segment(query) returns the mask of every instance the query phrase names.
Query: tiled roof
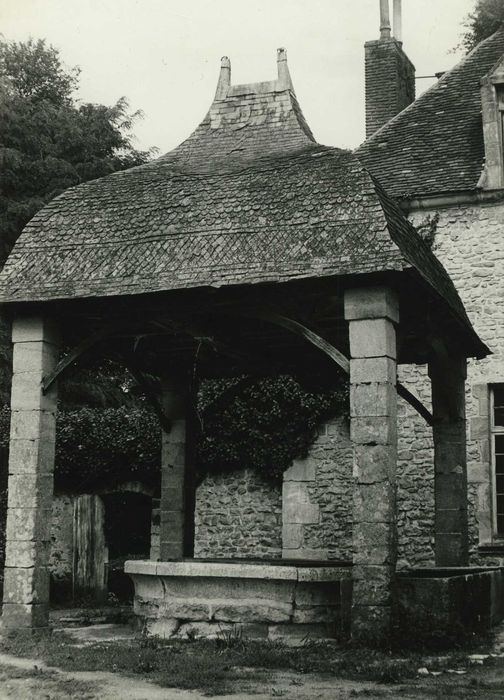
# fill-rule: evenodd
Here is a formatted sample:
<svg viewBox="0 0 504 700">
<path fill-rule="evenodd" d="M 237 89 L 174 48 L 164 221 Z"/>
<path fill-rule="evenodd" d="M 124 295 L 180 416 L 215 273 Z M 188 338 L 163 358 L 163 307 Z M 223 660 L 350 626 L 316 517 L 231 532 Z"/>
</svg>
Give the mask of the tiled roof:
<svg viewBox="0 0 504 700">
<path fill-rule="evenodd" d="M 231 86 L 226 80 L 226 64 L 209 114 L 191 137 L 169 154 L 147 164 L 72 188 L 45 206 L 26 227 L 0 275 L 0 302 L 16 302 L 139 294 L 174 289 L 287 281 L 302 278 L 416 269 L 424 279 L 447 302 L 458 317 L 466 320 L 464 309 L 448 275 L 405 218 L 374 181 L 354 153 L 317 145 L 302 116 L 285 65 L 279 64 L 279 80 L 250 86 Z"/>
<path fill-rule="evenodd" d="M 504 26 L 499 31 L 484 41 L 453 69 L 443 75 L 435 85 L 373 135 L 358 148 L 356 153 L 370 171 L 381 183 L 389 195 L 399 198 L 410 198 L 426 195 L 443 194 L 475 190 L 483 170 L 484 160 L 484 149 L 481 110 L 480 81 L 495 65 L 504 54 Z"/>
</svg>

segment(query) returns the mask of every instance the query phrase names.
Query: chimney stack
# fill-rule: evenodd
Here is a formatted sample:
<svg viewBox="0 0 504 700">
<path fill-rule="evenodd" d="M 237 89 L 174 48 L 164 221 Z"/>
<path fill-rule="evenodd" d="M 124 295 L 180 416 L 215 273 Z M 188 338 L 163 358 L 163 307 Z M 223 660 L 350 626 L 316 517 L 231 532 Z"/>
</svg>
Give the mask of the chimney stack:
<svg viewBox="0 0 504 700">
<path fill-rule="evenodd" d="M 393 11 L 394 25 L 392 30 L 390 23 L 389 0 L 380 0 L 380 39 L 365 43 L 365 80 L 366 102 L 366 139 L 415 100 L 415 68 L 403 50 L 402 45 L 402 15 L 401 0 L 394 0 Z"/>
</svg>

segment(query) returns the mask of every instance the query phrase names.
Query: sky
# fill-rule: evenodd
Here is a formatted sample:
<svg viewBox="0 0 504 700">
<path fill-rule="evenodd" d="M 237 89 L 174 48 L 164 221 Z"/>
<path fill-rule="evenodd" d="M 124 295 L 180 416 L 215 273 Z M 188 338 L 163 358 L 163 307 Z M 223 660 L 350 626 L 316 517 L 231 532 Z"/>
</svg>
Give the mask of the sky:
<svg viewBox="0 0 504 700">
<path fill-rule="evenodd" d="M 305 116 L 318 142 L 328 145 L 354 149 L 364 138 L 364 41 L 379 38 L 379 0 L 0 0 L 0 31 L 6 40 L 24 41 L 29 38 L 43 38 L 59 49 L 66 66 L 78 65 L 82 71 L 78 96 L 81 101 L 112 104 L 123 95 L 127 97 L 133 110 L 142 109 L 145 118 L 134 127 L 138 148 L 158 147 L 161 153 L 167 152 L 187 137 L 203 118 L 213 98 L 218 76 L 221 56 L 226 55 L 231 59 L 232 83 L 256 82 L 276 78 L 276 49 L 285 46 L 294 87 Z M 432 75 L 453 66 L 463 54 L 453 50 L 460 40 L 463 20 L 475 4 L 474 0 L 403 0 L 403 33 L 404 49 L 417 68 L 417 76 Z M 428 88 L 434 79 L 417 80 L 417 94 Z"/>
</svg>

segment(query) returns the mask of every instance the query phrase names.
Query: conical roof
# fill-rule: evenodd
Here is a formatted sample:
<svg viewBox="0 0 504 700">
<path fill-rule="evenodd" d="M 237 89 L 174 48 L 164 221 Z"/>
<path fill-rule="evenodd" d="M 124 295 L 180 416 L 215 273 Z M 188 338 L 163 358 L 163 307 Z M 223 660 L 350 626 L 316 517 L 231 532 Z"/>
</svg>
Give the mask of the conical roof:
<svg viewBox="0 0 504 700">
<path fill-rule="evenodd" d="M 249 284 L 414 269 L 464 323 L 468 323 L 461 301 L 447 273 L 410 224 L 351 152 L 316 144 L 297 102 L 283 50 L 278 51 L 278 80 L 248 85 L 231 85 L 229 59 L 223 59 L 216 96 L 205 119 L 182 145 L 150 163 L 69 189 L 43 208 L 24 229 L 0 276 L 0 301 L 6 303 L 132 295 L 186 288 Z"/>
</svg>

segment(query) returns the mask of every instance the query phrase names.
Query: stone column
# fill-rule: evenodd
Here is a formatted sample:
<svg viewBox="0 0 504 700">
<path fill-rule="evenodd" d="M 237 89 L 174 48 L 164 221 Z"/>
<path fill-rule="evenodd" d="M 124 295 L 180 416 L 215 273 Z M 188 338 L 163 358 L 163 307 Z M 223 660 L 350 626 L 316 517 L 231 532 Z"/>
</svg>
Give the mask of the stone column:
<svg viewBox="0 0 504 700">
<path fill-rule="evenodd" d="M 350 350 L 350 382 L 351 437 L 354 453 L 353 477 L 354 481 L 353 506 L 353 564 L 352 637 L 378 641 L 387 635 L 390 628 L 392 591 L 396 559 L 396 472 L 397 450 L 396 338 L 395 324 L 399 321 L 398 303 L 394 291 L 379 287 L 348 290 L 345 294 L 345 317 L 349 322 Z"/>
<path fill-rule="evenodd" d="M 465 358 L 438 355 L 429 364 L 429 375 L 431 379 L 432 395 L 435 482 L 435 566 L 468 566 L 467 479 L 466 436 L 465 385 L 467 371 Z"/>
<path fill-rule="evenodd" d="M 55 423 L 57 395 L 55 385 L 45 396 L 41 389 L 42 378 L 56 367 L 58 356 L 58 343 L 55 328 L 48 320 L 40 317 L 25 317 L 14 320 L 12 332 L 13 348 L 13 369 L 11 407 L 11 431 L 9 457 L 8 504 L 6 530 L 6 551 L 2 621 L 4 628 L 10 629 L 47 627 L 49 611 L 49 582 L 48 559 L 49 553 L 55 443 Z"/>
<path fill-rule="evenodd" d="M 165 415 L 171 421 L 171 428 L 170 432 L 163 431 L 162 436 L 160 523 L 160 559 L 163 561 L 182 558 L 185 553 L 185 519 L 186 489 L 186 410 L 187 398 L 183 385 L 165 378 L 162 383 L 162 404 Z"/>
</svg>

